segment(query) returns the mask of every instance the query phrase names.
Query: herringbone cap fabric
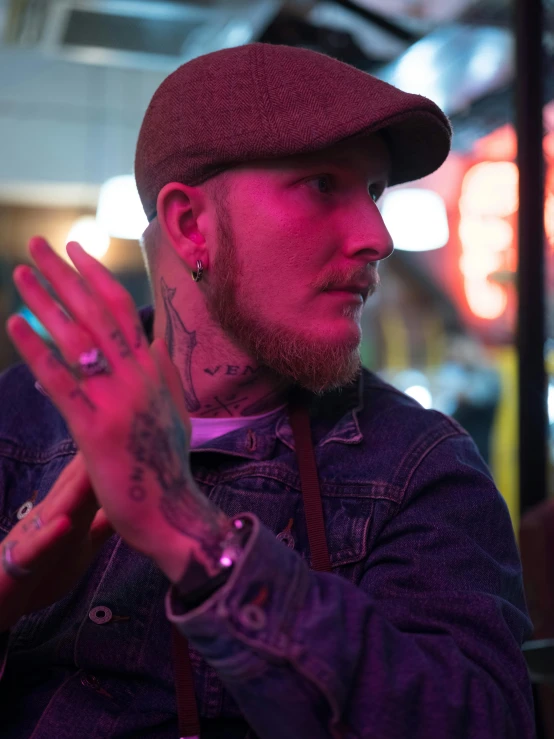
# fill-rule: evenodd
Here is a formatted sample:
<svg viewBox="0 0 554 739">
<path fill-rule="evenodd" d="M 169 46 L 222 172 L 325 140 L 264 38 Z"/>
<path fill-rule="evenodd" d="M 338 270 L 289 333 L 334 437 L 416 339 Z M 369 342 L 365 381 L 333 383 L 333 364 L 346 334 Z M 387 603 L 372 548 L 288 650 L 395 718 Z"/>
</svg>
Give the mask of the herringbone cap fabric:
<svg viewBox="0 0 554 739">
<path fill-rule="evenodd" d="M 200 56 L 179 67 L 162 82 L 150 102 L 139 133 L 135 162 L 135 176 L 143 207 L 149 220 L 155 217 L 157 196 L 165 184 L 175 181 L 194 186 L 233 166 L 255 160 L 277 158 L 320 150 L 348 137 L 385 130 L 392 161 L 391 185 L 421 178 L 437 169 L 445 160 L 450 150 L 452 131 L 447 117 L 432 101 L 422 96 L 406 93 L 358 69 L 318 52 L 282 45 L 253 43 Z"/>
</svg>

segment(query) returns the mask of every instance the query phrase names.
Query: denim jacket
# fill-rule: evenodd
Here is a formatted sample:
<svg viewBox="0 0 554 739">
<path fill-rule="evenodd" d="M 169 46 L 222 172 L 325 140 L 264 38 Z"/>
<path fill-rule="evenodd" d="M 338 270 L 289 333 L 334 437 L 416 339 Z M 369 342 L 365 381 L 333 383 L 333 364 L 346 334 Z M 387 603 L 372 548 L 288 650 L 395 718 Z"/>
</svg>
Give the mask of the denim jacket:
<svg viewBox="0 0 554 739">
<path fill-rule="evenodd" d="M 218 437 L 191 451 L 191 468 L 199 488 L 229 516 L 247 512 L 255 525 L 243 556 L 226 584 L 194 610 L 186 612 L 176 593 L 154 562 L 131 549 L 116 534 L 107 541 L 78 585 L 57 604 L 23 617 L 3 639 L 5 665 L 0 683 L 0 736 L 6 739 L 178 737 L 175 689 L 170 643 L 171 621 L 188 637 L 203 738 L 244 739 L 249 727 L 262 739 L 392 738 L 427 739 L 531 739 L 535 736 L 531 687 L 521 647 L 532 631 L 523 593 L 521 564 L 507 507 L 469 436 L 449 417 L 429 411 L 364 369 L 355 383 L 311 400 L 311 424 L 333 574 L 312 571 L 294 440 L 286 411 Z M 50 400 L 36 390 L 28 366 L 20 362 L 0 374 L 0 536 L 4 536 L 29 508 L 44 498 L 76 450 L 64 420 Z M 152 307 L 140 308 L 145 331 L 152 341 Z"/>
</svg>

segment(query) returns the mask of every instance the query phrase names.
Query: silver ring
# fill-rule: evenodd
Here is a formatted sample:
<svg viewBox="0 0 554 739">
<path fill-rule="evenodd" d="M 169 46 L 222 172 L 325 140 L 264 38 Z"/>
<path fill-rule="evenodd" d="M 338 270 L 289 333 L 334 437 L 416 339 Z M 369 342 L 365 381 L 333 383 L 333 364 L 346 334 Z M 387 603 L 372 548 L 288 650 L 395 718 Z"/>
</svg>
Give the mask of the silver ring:
<svg viewBox="0 0 554 739">
<path fill-rule="evenodd" d="M 12 541 L 4 544 L 3 547 L 2 562 L 4 571 L 14 579 L 20 579 L 31 574 L 31 570 L 27 569 L 16 564 L 13 560 L 11 551 L 17 542 Z"/>
<path fill-rule="evenodd" d="M 76 372 L 80 375 L 86 377 L 90 377 L 99 374 L 110 374 L 110 366 L 105 356 L 101 350 L 97 348 L 92 348 L 91 350 L 83 352 L 80 355 L 78 361 L 74 366 Z"/>
</svg>

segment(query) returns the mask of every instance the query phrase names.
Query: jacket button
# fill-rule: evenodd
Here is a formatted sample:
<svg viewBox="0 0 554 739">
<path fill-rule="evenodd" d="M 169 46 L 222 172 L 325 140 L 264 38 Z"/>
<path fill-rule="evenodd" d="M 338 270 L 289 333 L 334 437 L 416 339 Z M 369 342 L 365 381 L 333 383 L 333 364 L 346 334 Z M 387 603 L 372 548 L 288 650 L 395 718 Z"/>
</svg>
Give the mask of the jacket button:
<svg viewBox="0 0 554 739">
<path fill-rule="evenodd" d="M 84 674 L 81 678 L 81 683 L 84 687 L 96 689 L 100 684 L 95 676 L 91 675 Z"/>
<path fill-rule="evenodd" d="M 266 614 L 264 612 L 259 606 L 253 604 L 249 604 L 242 607 L 239 612 L 239 620 L 243 626 L 254 631 L 258 631 L 262 629 L 266 626 L 267 620 Z"/>
<path fill-rule="evenodd" d="M 112 618 L 112 611 L 108 607 L 102 606 L 98 606 L 91 609 L 89 613 L 89 617 L 94 623 L 99 624 L 103 624 L 109 622 Z"/>
<path fill-rule="evenodd" d="M 22 504 L 17 511 L 16 515 L 18 520 L 22 519 L 29 514 L 33 507 L 33 503 L 29 500 Z"/>
</svg>

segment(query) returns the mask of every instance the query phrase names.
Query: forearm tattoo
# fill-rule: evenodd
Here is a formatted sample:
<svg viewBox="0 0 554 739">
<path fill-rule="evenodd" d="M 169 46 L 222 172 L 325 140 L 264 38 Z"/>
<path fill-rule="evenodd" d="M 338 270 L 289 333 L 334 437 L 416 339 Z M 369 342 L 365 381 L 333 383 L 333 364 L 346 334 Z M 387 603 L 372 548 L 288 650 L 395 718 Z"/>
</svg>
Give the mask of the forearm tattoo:
<svg viewBox="0 0 554 739">
<path fill-rule="evenodd" d="M 160 510 L 169 525 L 187 537 L 197 542 L 206 562 L 201 563 L 213 571 L 216 567 L 221 551 L 221 541 L 229 526 L 224 515 L 198 488 L 191 475 L 188 459 L 189 455 L 189 443 L 183 423 L 178 414 L 168 390 L 163 388 L 156 400 L 152 398 L 147 412 L 136 414 L 127 448 L 135 462 L 128 496 L 138 503 L 146 498 L 144 479 L 146 469 L 152 470 L 162 491 Z"/>
</svg>

